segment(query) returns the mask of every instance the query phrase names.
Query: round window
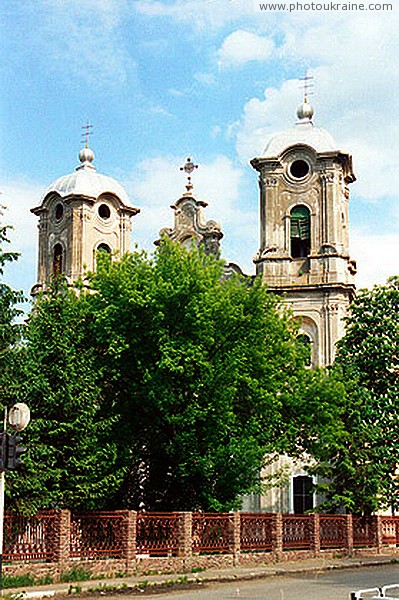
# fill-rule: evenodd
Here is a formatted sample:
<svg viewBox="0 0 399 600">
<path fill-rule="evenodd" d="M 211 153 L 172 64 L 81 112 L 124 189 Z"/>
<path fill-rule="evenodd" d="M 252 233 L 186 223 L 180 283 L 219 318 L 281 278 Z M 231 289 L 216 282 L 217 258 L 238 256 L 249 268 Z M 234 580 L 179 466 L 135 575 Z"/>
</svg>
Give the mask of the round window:
<svg viewBox="0 0 399 600">
<path fill-rule="evenodd" d="M 59 221 L 62 219 L 64 212 L 64 208 L 62 204 L 60 203 L 58 203 L 55 208 L 55 218 L 58 222 Z"/>
<path fill-rule="evenodd" d="M 309 174 L 310 170 L 310 167 L 309 163 L 304 160 L 300 159 L 298 159 L 291 163 L 290 168 L 290 173 L 293 177 L 297 179 L 301 179 L 305 177 Z"/>
<path fill-rule="evenodd" d="M 110 218 L 111 212 L 109 206 L 105 204 L 101 204 L 99 207 L 98 212 L 99 216 L 103 219 L 105 220 Z"/>
</svg>

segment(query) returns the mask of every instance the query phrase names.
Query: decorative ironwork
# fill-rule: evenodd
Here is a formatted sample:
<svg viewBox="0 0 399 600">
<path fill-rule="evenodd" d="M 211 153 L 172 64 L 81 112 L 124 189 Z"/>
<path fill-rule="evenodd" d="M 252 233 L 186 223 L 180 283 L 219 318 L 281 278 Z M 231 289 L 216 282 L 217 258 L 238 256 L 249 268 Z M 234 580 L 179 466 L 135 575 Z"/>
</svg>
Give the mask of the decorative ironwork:
<svg viewBox="0 0 399 600">
<path fill-rule="evenodd" d="M 146 554 L 153 556 L 177 555 L 179 550 L 180 533 L 182 528 L 182 516 L 178 513 L 138 513 L 137 518 L 137 552 L 140 554 Z"/>
<path fill-rule="evenodd" d="M 231 553 L 236 534 L 240 533 L 240 547 L 242 551 L 271 551 L 273 547 L 274 525 L 275 515 L 263 513 L 240 513 L 240 532 L 234 530 L 237 523 L 233 513 L 192 513 L 191 540 L 189 522 L 183 513 L 138 513 L 136 520 L 136 540 L 126 537 L 133 534 L 134 528 L 129 527 L 129 511 L 101 512 L 74 513 L 71 517 L 69 559 L 126 558 L 129 545 L 136 546 L 138 555 L 153 556 L 175 556 L 191 542 L 193 554 Z M 4 559 L 8 561 L 58 561 L 60 554 L 65 552 L 63 539 L 65 535 L 60 528 L 68 526 L 68 519 L 62 521 L 60 511 L 43 511 L 32 517 L 28 517 L 7 513 L 4 522 Z M 372 547 L 377 545 L 377 525 L 381 522 L 382 544 L 399 547 L 399 517 L 385 517 L 373 518 L 352 517 L 353 531 L 353 543 L 355 547 Z M 311 549 L 312 529 L 312 515 L 292 515 L 284 514 L 282 518 L 284 550 Z M 350 533 L 346 515 L 328 515 L 320 514 L 319 522 L 320 548 L 345 548 L 349 542 L 348 537 Z"/>
<path fill-rule="evenodd" d="M 56 512 L 41 512 L 34 516 L 30 517 L 26 517 L 10 513 L 4 514 L 4 544 L 3 559 L 7 561 L 35 561 L 39 560 L 52 561 L 55 557 L 56 530 L 55 526 L 58 516 Z"/>
<path fill-rule="evenodd" d="M 372 521 L 366 517 L 353 517 L 353 543 L 354 547 L 371 547 L 375 545 L 375 538 Z"/>
<path fill-rule="evenodd" d="M 284 514 L 283 517 L 283 550 L 296 549 L 310 549 L 310 519 L 308 515 L 295 515 L 295 516 Z"/>
<path fill-rule="evenodd" d="M 95 559 L 111 557 L 114 558 L 122 558 L 124 555 L 124 525 L 125 517 L 124 512 L 90 512 L 75 514 L 71 515 L 71 523 L 70 554 L 71 558 L 86 558 Z"/>
<path fill-rule="evenodd" d="M 272 550 L 272 537 L 273 515 L 269 514 L 243 513 L 240 516 L 240 544 L 241 550 Z"/>
<path fill-rule="evenodd" d="M 341 548 L 345 546 L 346 540 L 346 519 L 345 515 L 329 515 L 319 514 L 320 538 L 320 546 L 322 549 L 327 548 Z"/>
<path fill-rule="evenodd" d="M 381 517 L 382 525 L 382 543 L 386 545 L 394 545 L 399 546 L 399 517 L 387 517 L 383 516 L 385 517 Z"/>
<path fill-rule="evenodd" d="M 228 552 L 231 545 L 231 534 L 233 527 L 233 515 L 230 513 L 193 513 L 192 524 L 192 548 L 194 553 L 205 553 Z"/>
</svg>

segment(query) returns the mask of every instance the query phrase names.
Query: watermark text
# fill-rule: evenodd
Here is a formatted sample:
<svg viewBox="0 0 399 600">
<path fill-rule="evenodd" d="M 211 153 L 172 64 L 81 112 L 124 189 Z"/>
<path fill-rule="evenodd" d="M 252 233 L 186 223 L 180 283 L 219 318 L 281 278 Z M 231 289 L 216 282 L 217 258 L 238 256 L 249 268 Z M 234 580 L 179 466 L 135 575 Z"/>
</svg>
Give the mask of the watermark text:
<svg viewBox="0 0 399 600">
<path fill-rule="evenodd" d="M 289 12 L 312 11 L 329 11 L 333 12 L 338 11 L 349 11 L 353 12 L 360 11 L 393 11 L 393 4 L 389 3 L 348 3 L 326 2 L 302 2 L 280 3 L 264 3 L 254 0 L 254 6 L 256 11 L 282 11 Z"/>
</svg>

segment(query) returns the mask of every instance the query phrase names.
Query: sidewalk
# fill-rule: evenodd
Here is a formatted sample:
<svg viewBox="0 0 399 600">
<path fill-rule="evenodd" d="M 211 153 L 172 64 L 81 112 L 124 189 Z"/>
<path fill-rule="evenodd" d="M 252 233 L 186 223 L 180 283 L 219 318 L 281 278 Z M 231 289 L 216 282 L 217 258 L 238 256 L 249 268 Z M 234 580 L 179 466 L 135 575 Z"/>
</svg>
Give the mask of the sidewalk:
<svg viewBox="0 0 399 600">
<path fill-rule="evenodd" d="M 387 555 L 381 556 L 368 556 L 370 557 L 325 559 L 321 558 L 251 567 L 234 567 L 223 569 L 211 569 L 197 573 L 181 573 L 131 576 L 122 578 L 91 580 L 79 582 L 63 583 L 22 588 L 5 589 L 3 594 L 14 594 L 21 598 L 39 598 L 80 591 L 96 591 L 104 593 L 111 588 L 131 588 L 157 586 L 169 582 L 181 583 L 218 582 L 247 580 L 272 576 L 323 571 L 334 569 L 359 568 L 359 567 L 391 564 L 396 558 Z"/>
</svg>

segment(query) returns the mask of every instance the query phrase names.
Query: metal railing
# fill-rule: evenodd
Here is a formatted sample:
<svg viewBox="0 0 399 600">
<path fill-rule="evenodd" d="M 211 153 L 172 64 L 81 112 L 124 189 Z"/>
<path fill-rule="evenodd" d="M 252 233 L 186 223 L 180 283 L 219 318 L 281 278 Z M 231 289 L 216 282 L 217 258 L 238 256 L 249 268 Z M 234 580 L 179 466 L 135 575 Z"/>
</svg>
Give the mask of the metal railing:
<svg viewBox="0 0 399 600">
<path fill-rule="evenodd" d="M 346 515 L 305 515 L 254 513 L 155 513 L 120 511 L 83 512 L 70 514 L 66 511 L 41 511 L 37 515 L 28 517 L 7 513 L 4 522 L 4 561 L 41 561 L 54 562 L 72 559 L 123 559 L 133 555 L 153 557 L 222 553 L 230 554 L 235 552 L 309 550 L 315 551 L 332 549 L 371 548 L 386 546 L 397 548 L 399 544 L 399 517 L 375 517 L 363 518 Z"/>
</svg>

